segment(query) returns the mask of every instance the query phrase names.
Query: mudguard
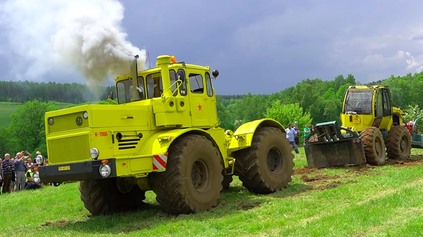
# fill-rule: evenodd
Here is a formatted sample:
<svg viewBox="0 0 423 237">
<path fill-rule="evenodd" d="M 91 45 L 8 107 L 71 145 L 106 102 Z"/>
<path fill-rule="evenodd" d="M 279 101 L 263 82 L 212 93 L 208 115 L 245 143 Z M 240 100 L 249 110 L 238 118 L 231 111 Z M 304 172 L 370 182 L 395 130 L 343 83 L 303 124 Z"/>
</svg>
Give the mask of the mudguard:
<svg viewBox="0 0 423 237">
<path fill-rule="evenodd" d="M 150 136 L 146 142 L 140 150 L 138 154 L 142 154 L 144 155 L 149 154 L 153 155 L 154 154 L 163 154 L 167 152 L 172 142 L 182 135 L 191 132 L 207 134 L 204 130 L 192 128 L 189 128 L 185 129 L 176 129 L 163 131 L 153 134 L 155 135 Z"/>
<path fill-rule="evenodd" d="M 255 131 L 260 127 L 264 126 L 275 127 L 281 129 L 282 132 L 285 133 L 285 129 L 284 128 L 278 121 L 268 118 L 263 118 L 265 119 L 256 120 L 243 124 L 232 134 L 228 148 L 229 153 L 246 148 L 251 146 Z"/>
</svg>

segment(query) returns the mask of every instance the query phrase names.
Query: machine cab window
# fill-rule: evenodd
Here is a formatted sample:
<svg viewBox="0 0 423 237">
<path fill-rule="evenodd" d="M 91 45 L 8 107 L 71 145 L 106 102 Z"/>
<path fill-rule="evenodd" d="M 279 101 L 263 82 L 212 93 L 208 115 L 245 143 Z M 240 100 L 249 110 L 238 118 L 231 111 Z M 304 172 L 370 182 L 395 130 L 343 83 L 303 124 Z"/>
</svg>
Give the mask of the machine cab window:
<svg viewBox="0 0 423 237">
<path fill-rule="evenodd" d="M 144 87 L 144 78 L 140 76 L 137 81 L 133 84 L 132 78 L 127 78 L 129 79 L 119 81 L 116 85 L 117 93 L 117 99 L 119 104 L 128 103 L 134 101 L 142 100 L 145 99 L 146 94 L 145 93 L 146 91 Z M 134 87 L 135 84 L 135 89 Z"/>
<path fill-rule="evenodd" d="M 344 109 L 345 113 L 352 112 L 354 112 L 358 114 L 372 114 L 372 105 L 373 91 L 367 90 L 355 90 L 353 91 L 349 91 L 346 98 L 345 108 Z"/>
<path fill-rule="evenodd" d="M 189 73 L 189 80 L 190 90 L 192 93 L 199 94 L 203 94 L 204 90 L 203 78 L 201 74 L 195 74 L 191 73 L 190 75 Z"/>
<path fill-rule="evenodd" d="M 187 90 L 186 75 L 184 70 L 183 69 L 179 69 L 177 73 L 178 80 L 182 81 L 181 82 L 181 85 L 179 87 L 179 91 L 181 95 L 185 95 L 187 94 Z"/>
<path fill-rule="evenodd" d="M 146 79 L 147 89 L 147 97 L 148 99 L 156 97 L 160 97 L 163 91 L 163 85 L 161 79 L 161 74 L 159 73 L 153 73 L 155 74 L 151 74 L 147 75 Z"/>
<path fill-rule="evenodd" d="M 204 75 L 206 75 L 206 83 L 207 95 L 209 96 L 213 96 L 213 90 L 211 78 L 209 73 L 208 72 Z"/>
</svg>

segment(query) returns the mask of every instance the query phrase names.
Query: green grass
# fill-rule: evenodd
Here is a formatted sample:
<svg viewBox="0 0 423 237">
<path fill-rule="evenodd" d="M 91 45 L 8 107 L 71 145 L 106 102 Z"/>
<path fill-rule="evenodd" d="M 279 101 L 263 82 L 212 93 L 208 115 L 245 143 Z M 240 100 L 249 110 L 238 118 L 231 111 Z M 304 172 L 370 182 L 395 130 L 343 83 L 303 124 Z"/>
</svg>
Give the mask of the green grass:
<svg viewBox="0 0 423 237">
<path fill-rule="evenodd" d="M 7 102 L 0 102 L 0 129 L 8 127 L 11 121 L 11 114 L 15 113 L 21 104 L 22 105 L 21 103 Z"/>
<path fill-rule="evenodd" d="M 162 211 L 156 202 L 154 193 L 147 192 L 147 205 L 144 210 L 108 216 L 91 217 L 79 199 L 78 183 L 70 183 L 55 187 L 48 186 L 34 191 L 24 191 L 0 196 L 0 235 L 8 236 L 54 236 L 215 236 L 420 236 L 423 229 L 423 150 L 413 149 L 413 156 L 409 160 L 402 162 L 391 162 L 384 166 L 377 167 L 373 166 L 323 169 L 307 169 L 304 152 L 301 148 L 300 154 L 295 156 L 296 170 L 293 179 L 288 188 L 269 195 L 255 195 L 248 192 L 242 186 L 239 180 L 235 179 L 228 191 L 223 194 L 218 206 L 207 212 L 188 215 L 171 216 Z"/>
</svg>

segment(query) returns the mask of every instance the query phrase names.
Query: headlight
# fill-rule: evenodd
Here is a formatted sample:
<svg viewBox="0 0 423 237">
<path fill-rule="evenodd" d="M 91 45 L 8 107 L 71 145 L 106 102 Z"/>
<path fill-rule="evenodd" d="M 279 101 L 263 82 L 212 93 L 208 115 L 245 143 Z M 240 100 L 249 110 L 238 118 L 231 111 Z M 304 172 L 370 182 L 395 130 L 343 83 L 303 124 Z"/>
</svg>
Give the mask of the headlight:
<svg viewBox="0 0 423 237">
<path fill-rule="evenodd" d="M 83 118 L 86 119 L 88 118 L 88 113 L 89 112 L 85 111 L 83 113 Z"/>
<path fill-rule="evenodd" d="M 91 148 L 90 151 L 90 157 L 94 160 L 96 160 L 98 158 L 99 154 L 99 152 L 97 148 Z"/>
<path fill-rule="evenodd" d="M 53 125 L 54 123 L 54 119 L 53 118 L 49 118 L 48 121 L 48 123 L 49 125 Z"/>
<path fill-rule="evenodd" d="M 99 172 L 102 177 L 105 178 L 109 177 L 111 173 L 111 167 L 108 165 L 101 165 L 99 168 Z"/>
</svg>

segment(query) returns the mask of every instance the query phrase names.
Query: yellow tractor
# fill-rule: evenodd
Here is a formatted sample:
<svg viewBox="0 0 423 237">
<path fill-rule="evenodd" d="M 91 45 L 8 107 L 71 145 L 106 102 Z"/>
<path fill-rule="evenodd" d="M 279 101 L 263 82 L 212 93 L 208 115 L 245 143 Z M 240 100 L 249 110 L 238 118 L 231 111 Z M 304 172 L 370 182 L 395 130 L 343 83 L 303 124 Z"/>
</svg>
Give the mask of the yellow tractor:
<svg viewBox="0 0 423 237">
<path fill-rule="evenodd" d="M 384 86 L 350 86 L 346 91 L 344 98 L 342 110 L 340 117 L 342 125 L 340 127 L 334 122 L 316 124 L 316 130 L 313 132 L 312 137 L 305 146 L 307 160 L 310 167 L 326 167 L 348 165 L 356 165 L 366 163 L 374 165 L 383 165 L 386 161 L 386 157 L 390 159 L 404 159 L 409 157 L 411 152 L 411 137 L 403 119 L 405 114 L 398 108 L 392 106 L 390 91 L 388 87 Z"/>
<path fill-rule="evenodd" d="M 155 192 L 157 201 L 168 213 L 176 214 L 197 212 L 207 210 L 217 205 L 222 189 L 228 187 L 233 174 L 238 175 L 245 188 L 254 193 L 265 194 L 277 191 L 287 186 L 293 173 L 293 154 L 285 135 L 284 127 L 278 122 L 272 119 L 260 119 L 243 124 L 234 132 L 219 127 L 216 105 L 216 94 L 212 84 L 212 78 L 216 78 L 219 74 L 217 70 L 211 72 L 210 67 L 178 62 L 175 58 L 168 55 L 158 56 L 156 67 L 138 72 L 135 58 L 131 68 L 131 73 L 116 78 L 117 104 L 88 104 L 45 113 L 46 139 L 49 165 L 40 167 L 39 172 L 41 183 L 58 183 L 66 181 L 81 181 L 79 189 L 85 206 L 93 215 L 107 214 L 140 208 L 145 197 L 145 192 L 151 190 Z"/>
</svg>

